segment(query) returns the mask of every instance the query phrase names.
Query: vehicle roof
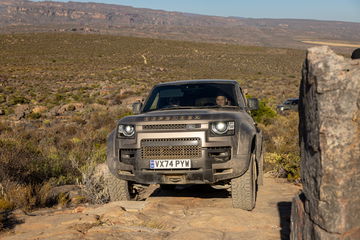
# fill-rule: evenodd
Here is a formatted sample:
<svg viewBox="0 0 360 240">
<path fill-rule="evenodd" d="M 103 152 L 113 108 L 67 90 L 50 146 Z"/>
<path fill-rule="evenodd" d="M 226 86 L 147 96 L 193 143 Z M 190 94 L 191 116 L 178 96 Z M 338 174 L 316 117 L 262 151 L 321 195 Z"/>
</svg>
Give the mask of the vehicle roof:
<svg viewBox="0 0 360 240">
<path fill-rule="evenodd" d="M 186 80 L 176 81 L 161 83 L 160 83 L 155 86 L 177 85 L 188 84 L 206 83 L 222 83 L 233 84 L 237 84 L 237 82 L 236 80 L 232 80 L 216 79 L 197 79 L 195 80 Z"/>
</svg>

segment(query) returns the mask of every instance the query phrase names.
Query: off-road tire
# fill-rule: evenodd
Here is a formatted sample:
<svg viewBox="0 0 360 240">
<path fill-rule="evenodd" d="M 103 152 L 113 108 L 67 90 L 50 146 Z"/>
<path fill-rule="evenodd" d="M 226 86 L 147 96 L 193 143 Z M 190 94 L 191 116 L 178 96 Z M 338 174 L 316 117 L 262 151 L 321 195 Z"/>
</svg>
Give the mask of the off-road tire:
<svg viewBox="0 0 360 240">
<path fill-rule="evenodd" d="M 264 172 L 263 167 L 264 169 L 264 158 L 265 150 L 265 146 L 262 146 L 262 148 L 258 163 L 258 171 L 257 180 L 257 184 L 262 186 L 263 184 Z"/>
<path fill-rule="evenodd" d="M 250 160 L 249 168 L 242 176 L 235 178 L 231 180 L 231 189 L 233 208 L 239 208 L 245 210 L 251 211 L 255 207 L 256 197 L 256 168 L 254 160 L 254 153 Z"/>
<path fill-rule="evenodd" d="M 129 200 L 131 199 L 130 194 L 130 184 L 128 181 L 120 179 L 114 176 L 112 173 L 108 172 L 108 174 L 106 174 L 105 182 L 109 191 L 110 201 L 124 201 Z"/>
</svg>

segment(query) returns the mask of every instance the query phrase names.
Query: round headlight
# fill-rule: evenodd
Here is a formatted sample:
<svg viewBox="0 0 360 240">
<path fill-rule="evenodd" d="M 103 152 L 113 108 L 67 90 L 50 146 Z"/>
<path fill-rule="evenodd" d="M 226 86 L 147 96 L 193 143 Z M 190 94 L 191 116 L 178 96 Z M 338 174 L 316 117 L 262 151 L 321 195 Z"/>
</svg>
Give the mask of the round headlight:
<svg viewBox="0 0 360 240">
<path fill-rule="evenodd" d="M 223 122 L 219 122 L 215 124 L 215 128 L 220 132 L 225 132 L 227 128 L 227 124 Z"/>
<path fill-rule="evenodd" d="M 223 134 L 227 132 L 228 128 L 228 124 L 225 122 L 217 122 L 212 124 L 212 131 L 217 134 Z"/>
<path fill-rule="evenodd" d="M 132 125 L 124 125 L 120 124 L 118 129 L 118 133 L 123 136 L 130 137 L 134 135 L 135 133 L 135 127 Z"/>
<path fill-rule="evenodd" d="M 124 129 L 124 131 L 127 135 L 131 135 L 134 134 L 134 127 L 130 125 L 126 125 Z"/>
</svg>

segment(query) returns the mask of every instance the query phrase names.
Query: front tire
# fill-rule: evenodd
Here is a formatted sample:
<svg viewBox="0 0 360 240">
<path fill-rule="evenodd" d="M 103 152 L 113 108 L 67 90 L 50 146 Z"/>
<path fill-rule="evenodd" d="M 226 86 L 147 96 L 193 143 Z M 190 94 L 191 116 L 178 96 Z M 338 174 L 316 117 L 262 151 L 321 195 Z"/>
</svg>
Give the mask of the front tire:
<svg viewBox="0 0 360 240">
<path fill-rule="evenodd" d="M 128 181 L 120 179 L 116 177 L 110 172 L 109 171 L 107 175 L 106 176 L 105 182 L 109 191 L 110 201 L 126 201 L 131 199 L 130 195 L 131 185 Z"/>
<path fill-rule="evenodd" d="M 252 154 L 248 170 L 241 176 L 231 180 L 231 189 L 233 208 L 239 208 L 244 210 L 251 211 L 255 207 L 256 197 L 256 164 L 254 161 L 255 156 Z"/>
</svg>

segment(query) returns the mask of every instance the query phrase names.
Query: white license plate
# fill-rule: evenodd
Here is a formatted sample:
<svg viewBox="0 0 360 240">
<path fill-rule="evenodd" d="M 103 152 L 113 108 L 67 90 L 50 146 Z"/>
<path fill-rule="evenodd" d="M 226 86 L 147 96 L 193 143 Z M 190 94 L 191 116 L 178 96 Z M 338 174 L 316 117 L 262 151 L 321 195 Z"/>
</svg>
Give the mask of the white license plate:
<svg viewBox="0 0 360 240">
<path fill-rule="evenodd" d="M 150 160 L 150 168 L 153 169 L 187 169 L 191 168 L 191 160 L 189 159 L 173 159 L 169 160 Z"/>
</svg>

